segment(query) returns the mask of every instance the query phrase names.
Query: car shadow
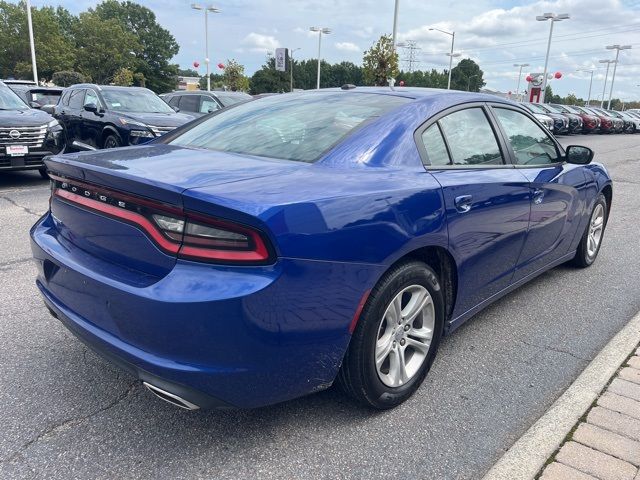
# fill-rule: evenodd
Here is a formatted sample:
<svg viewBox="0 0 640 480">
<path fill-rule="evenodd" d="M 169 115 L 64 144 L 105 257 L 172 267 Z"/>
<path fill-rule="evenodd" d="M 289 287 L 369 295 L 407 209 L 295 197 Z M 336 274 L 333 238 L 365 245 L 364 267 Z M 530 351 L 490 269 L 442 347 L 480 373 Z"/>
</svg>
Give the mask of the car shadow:
<svg viewBox="0 0 640 480">
<path fill-rule="evenodd" d="M 37 170 L 33 170 L 31 171 L 12 171 L 0 172 L 0 190 L 3 190 L 11 188 L 26 188 L 36 186 L 43 186 L 47 184 L 48 180 L 42 178 Z"/>
</svg>

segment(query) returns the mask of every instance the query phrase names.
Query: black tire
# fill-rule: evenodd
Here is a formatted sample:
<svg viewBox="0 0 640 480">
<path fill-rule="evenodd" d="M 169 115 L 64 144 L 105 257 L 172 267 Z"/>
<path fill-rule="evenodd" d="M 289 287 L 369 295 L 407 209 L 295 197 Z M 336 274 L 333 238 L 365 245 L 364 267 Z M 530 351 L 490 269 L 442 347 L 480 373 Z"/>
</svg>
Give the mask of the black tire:
<svg viewBox="0 0 640 480">
<path fill-rule="evenodd" d="M 47 172 L 47 168 L 46 167 L 42 167 L 37 170 L 42 178 L 47 180 L 50 178 Z"/>
<path fill-rule="evenodd" d="M 586 268 L 593 264 L 596 259 L 602 244 L 602 240 L 603 240 L 609 213 L 606 197 L 601 192 L 597 198 L 591 213 L 580 242 L 577 249 L 575 257 L 569 262 L 573 265 L 580 268 Z M 588 246 L 589 236 L 592 220 L 598 206 L 603 207 L 604 213 L 602 232 L 599 242 L 595 251 L 590 254 Z"/>
<path fill-rule="evenodd" d="M 113 134 L 106 136 L 103 146 L 104 149 L 117 148 L 123 145 L 120 139 L 117 135 Z"/>
<path fill-rule="evenodd" d="M 360 316 L 338 375 L 337 383 L 348 395 L 363 405 L 378 409 L 389 409 L 397 406 L 405 401 L 419 388 L 431 366 L 436 354 L 442 334 L 444 322 L 444 301 L 439 279 L 433 270 L 427 264 L 417 261 L 407 261 L 396 266 L 386 273 L 371 292 Z M 403 385 L 396 387 L 389 387 L 382 382 L 378 374 L 375 363 L 375 350 L 379 329 L 387 307 L 400 291 L 412 285 L 424 286 L 433 300 L 435 319 L 432 339 L 425 359 L 415 374 Z"/>
</svg>

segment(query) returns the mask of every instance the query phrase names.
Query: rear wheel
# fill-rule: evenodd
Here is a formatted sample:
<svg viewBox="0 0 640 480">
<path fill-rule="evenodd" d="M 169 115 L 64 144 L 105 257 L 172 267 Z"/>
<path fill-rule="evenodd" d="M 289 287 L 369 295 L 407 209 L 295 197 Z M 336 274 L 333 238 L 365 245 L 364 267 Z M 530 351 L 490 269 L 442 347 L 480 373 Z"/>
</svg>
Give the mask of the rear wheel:
<svg viewBox="0 0 640 480">
<path fill-rule="evenodd" d="M 372 291 L 359 319 L 338 377 L 338 383 L 353 398 L 364 405 L 379 409 L 393 408 L 408 399 L 418 388 L 424 379 L 435 357 L 444 325 L 444 304 L 439 280 L 432 268 L 421 262 L 411 261 L 399 265 L 386 274 Z"/>
<path fill-rule="evenodd" d="M 120 147 L 121 146 L 121 142 L 119 138 L 115 135 L 111 135 L 107 136 L 104 142 L 104 146 L 103 148 L 107 149 Z"/>
<path fill-rule="evenodd" d="M 573 260 L 572 263 L 576 266 L 583 268 L 590 266 L 595 260 L 599 252 L 607 221 L 608 213 L 608 208 L 606 199 L 604 195 L 600 193 L 595 203 L 588 223 Z"/>
</svg>

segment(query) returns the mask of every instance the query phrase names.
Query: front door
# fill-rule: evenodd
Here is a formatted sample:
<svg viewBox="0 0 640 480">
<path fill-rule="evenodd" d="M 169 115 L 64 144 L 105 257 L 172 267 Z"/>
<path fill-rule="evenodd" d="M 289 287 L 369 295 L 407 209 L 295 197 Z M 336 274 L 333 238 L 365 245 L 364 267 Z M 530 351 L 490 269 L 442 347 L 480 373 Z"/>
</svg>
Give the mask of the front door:
<svg viewBox="0 0 640 480">
<path fill-rule="evenodd" d="M 531 195 L 527 180 L 520 171 L 505 162 L 505 146 L 501 144 L 491 124 L 485 106 L 477 105 L 449 113 L 427 128 L 422 134 L 427 161 L 427 169 L 441 185 L 447 218 L 450 250 L 456 259 L 459 270 L 458 296 L 453 317 L 460 316 L 509 285 L 519 256 L 523 246 L 529 222 Z"/>
<path fill-rule="evenodd" d="M 581 218 L 581 203 L 585 199 L 587 183 L 582 166 L 564 163 L 561 151 L 547 132 L 524 113 L 511 107 L 494 105 L 492 109 L 508 141 L 513 161 L 517 168 L 528 180 L 532 198 L 530 226 L 514 280 L 518 280 L 545 267 L 567 254 L 575 235 L 582 231 Z"/>
</svg>

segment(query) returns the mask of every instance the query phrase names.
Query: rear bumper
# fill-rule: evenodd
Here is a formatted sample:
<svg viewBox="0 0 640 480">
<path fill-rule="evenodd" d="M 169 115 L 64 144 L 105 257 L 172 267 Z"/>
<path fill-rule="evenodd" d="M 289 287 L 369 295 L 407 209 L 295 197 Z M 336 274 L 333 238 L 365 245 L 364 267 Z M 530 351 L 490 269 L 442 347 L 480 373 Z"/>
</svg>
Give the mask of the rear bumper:
<svg viewBox="0 0 640 480">
<path fill-rule="evenodd" d="M 257 267 L 224 267 L 179 261 L 170 273 L 149 283 L 131 280 L 111 266 L 71 245 L 58 235 L 47 213 L 31 230 L 32 251 L 39 268 L 37 283 L 47 305 L 64 324 L 88 345 L 147 382 L 180 396 L 201 407 L 255 407 L 276 403 L 326 388 L 333 382 L 350 338 L 349 325 L 362 295 L 375 282 L 383 266 L 280 259 L 276 265 Z"/>
</svg>

